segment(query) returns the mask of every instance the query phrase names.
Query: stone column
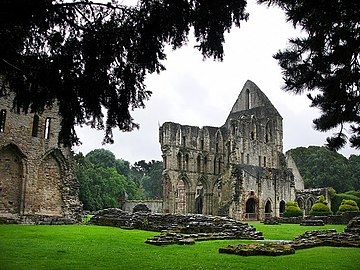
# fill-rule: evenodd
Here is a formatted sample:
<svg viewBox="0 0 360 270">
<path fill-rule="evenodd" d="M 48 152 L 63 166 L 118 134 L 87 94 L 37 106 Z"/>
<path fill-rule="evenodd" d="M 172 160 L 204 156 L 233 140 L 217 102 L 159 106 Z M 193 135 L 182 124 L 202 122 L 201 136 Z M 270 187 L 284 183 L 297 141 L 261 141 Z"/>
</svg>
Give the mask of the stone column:
<svg viewBox="0 0 360 270">
<path fill-rule="evenodd" d="M 195 211 L 195 192 L 187 192 L 186 195 L 186 213 L 194 213 Z"/>
<path fill-rule="evenodd" d="M 208 215 L 211 214 L 212 214 L 212 198 L 213 194 L 211 193 L 205 193 L 204 196 L 204 214 Z"/>
</svg>

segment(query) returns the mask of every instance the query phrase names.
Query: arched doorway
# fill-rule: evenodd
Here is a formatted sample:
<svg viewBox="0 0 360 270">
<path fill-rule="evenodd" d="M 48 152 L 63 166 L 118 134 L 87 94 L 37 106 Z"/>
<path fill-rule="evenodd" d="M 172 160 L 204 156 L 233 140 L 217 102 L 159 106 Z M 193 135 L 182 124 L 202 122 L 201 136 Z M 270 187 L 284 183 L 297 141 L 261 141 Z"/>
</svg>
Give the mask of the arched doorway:
<svg viewBox="0 0 360 270">
<path fill-rule="evenodd" d="M 265 205 L 265 218 L 267 218 L 271 217 L 271 211 L 272 213 L 271 204 L 270 200 L 268 200 Z"/>
<path fill-rule="evenodd" d="M 15 145 L 8 145 L 0 150 L 0 212 L 8 213 L 13 214 L 19 214 L 22 210 L 21 200 L 23 192 L 22 186 L 23 182 L 23 171 L 22 154 L 19 150 Z"/>
<path fill-rule="evenodd" d="M 36 192 L 34 195 L 36 198 L 36 205 L 33 205 L 33 209 L 36 214 L 44 215 L 57 216 L 63 216 L 63 201 L 61 191 L 63 184 L 61 169 L 60 163 L 53 154 L 48 154 L 42 161 L 39 166 L 37 183 Z"/>
<path fill-rule="evenodd" d="M 282 217 L 284 212 L 285 212 L 285 205 L 286 205 L 285 201 L 281 200 L 283 201 L 280 201 L 279 209 L 280 211 L 280 217 Z"/>
<path fill-rule="evenodd" d="M 299 199 L 298 197 L 296 201 L 298 204 L 299 208 L 303 211 L 305 208 L 305 206 L 303 198 L 299 197 Z"/>
<path fill-rule="evenodd" d="M 311 197 L 307 199 L 306 204 L 305 211 L 305 215 L 309 215 L 312 207 L 314 205 L 315 201 L 312 197 Z"/>
<path fill-rule="evenodd" d="M 183 214 L 185 214 L 186 196 L 185 191 L 185 185 L 184 181 L 180 179 L 177 184 L 176 191 L 176 213 Z"/>
<path fill-rule="evenodd" d="M 249 198 L 246 203 L 246 208 L 245 219 L 250 220 L 255 220 L 257 219 L 256 210 L 256 202 L 254 198 Z"/>
</svg>

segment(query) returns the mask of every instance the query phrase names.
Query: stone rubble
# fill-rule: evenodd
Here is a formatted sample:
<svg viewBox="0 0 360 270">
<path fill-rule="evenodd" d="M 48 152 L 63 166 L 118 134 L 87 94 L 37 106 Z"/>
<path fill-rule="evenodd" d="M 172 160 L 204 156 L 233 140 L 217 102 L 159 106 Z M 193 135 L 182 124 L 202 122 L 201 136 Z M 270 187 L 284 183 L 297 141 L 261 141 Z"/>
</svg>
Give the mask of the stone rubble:
<svg viewBox="0 0 360 270">
<path fill-rule="evenodd" d="M 323 220 L 315 219 L 304 219 L 300 224 L 300 226 L 324 226 L 325 224 Z"/>
<path fill-rule="evenodd" d="M 261 232 L 257 232 L 255 228 L 247 224 L 229 218 L 214 216 L 208 216 L 197 214 L 180 215 L 176 214 L 154 214 L 147 212 L 140 212 L 132 213 L 126 212 L 120 209 L 111 208 L 100 211 L 91 219 L 91 224 L 106 226 L 112 226 L 127 229 L 138 229 L 161 232 L 160 235 L 146 240 L 146 243 L 157 245 L 180 244 L 191 244 L 195 241 L 199 241 L 221 239 L 242 239 L 261 240 L 263 237 Z"/>
<path fill-rule="evenodd" d="M 315 247 L 320 246 L 349 247 L 360 247 L 360 216 L 357 216 L 350 221 L 344 232 L 337 233 L 335 229 L 323 230 L 319 230 L 307 231 L 303 234 L 294 238 L 292 241 L 283 241 L 269 242 L 260 244 L 256 243 L 249 244 L 229 245 L 226 247 L 218 249 L 220 253 L 234 254 L 244 256 L 253 256 L 257 255 L 276 256 L 294 254 L 295 250 Z"/>
<path fill-rule="evenodd" d="M 335 229 L 328 230 L 318 230 L 308 231 L 301 235 L 296 237 L 289 245 L 296 249 L 301 249 L 314 247 L 319 246 L 324 246 L 347 247 L 360 247 L 360 235 L 353 234 L 344 232 L 337 233 Z"/>
</svg>

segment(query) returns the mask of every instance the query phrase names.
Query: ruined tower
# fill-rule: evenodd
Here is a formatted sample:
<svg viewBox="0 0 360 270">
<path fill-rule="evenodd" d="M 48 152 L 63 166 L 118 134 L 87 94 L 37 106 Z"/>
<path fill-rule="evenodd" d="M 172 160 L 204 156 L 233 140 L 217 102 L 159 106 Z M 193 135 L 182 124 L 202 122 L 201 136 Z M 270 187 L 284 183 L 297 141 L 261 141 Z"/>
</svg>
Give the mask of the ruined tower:
<svg viewBox="0 0 360 270">
<path fill-rule="evenodd" d="M 78 197 L 79 186 L 75 178 L 73 170 L 73 154 L 70 148 L 57 145 L 61 119 L 58 113 L 56 104 L 50 109 L 45 110 L 42 115 L 30 114 L 19 114 L 13 110 L 13 95 L 8 95 L 0 98 L 0 216 L 20 222 L 51 223 L 73 223 L 78 221 L 80 217 L 81 207 Z"/>
<path fill-rule="evenodd" d="M 286 201 L 295 200 L 295 186 L 304 188 L 301 177 L 295 177 L 291 169 L 287 167 L 285 155 L 283 153 L 283 136 L 282 117 L 263 92 L 252 81 L 247 81 L 234 104 L 224 125 L 220 127 L 196 127 L 167 122 L 160 127 L 159 134 L 164 166 L 163 177 L 164 212 L 175 213 L 197 213 L 219 215 L 226 215 L 236 219 L 262 219 L 267 216 L 279 216 L 284 210 Z"/>
</svg>

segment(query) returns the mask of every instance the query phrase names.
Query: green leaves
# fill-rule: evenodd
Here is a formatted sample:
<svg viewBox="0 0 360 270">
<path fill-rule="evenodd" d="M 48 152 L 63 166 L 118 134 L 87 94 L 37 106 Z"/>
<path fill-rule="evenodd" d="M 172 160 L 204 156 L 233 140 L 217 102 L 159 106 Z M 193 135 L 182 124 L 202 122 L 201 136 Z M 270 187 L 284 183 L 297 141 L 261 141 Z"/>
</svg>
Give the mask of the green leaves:
<svg viewBox="0 0 360 270">
<path fill-rule="evenodd" d="M 79 191 L 80 200 L 83 204 L 84 209 L 93 211 L 106 208 L 121 208 L 124 200 L 128 199 L 132 200 L 151 199 L 158 199 L 162 198 L 162 162 L 158 161 L 154 161 L 146 162 L 143 160 L 135 163 L 134 166 L 130 166 L 130 163 L 121 159 L 116 159 L 114 154 L 111 151 L 103 149 L 96 149 L 83 156 L 82 152 L 75 156 L 76 164 L 76 175 L 80 185 L 80 193 Z"/>
<path fill-rule="evenodd" d="M 300 147 L 290 150 L 290 152 L 295 161 L 300 172 L 304 180 L 305 188 L 333 187 L 338 193 L 350 190 L 360 190 L 360 175 L 359 171 L 360 161 L 360 156 L 353 155 L 348 159 L 338 153 L 331 151 L 324 147 L 311 146 L 307 148 Z"/>
<path fill-rule="evenodd" d="M 15 105 L 20 110 L 41 113 L 46 106 L 50 106 L 57 101 L 62 118 L 59 142 L 69 145 L 80 143 L 73 126 L 85 124 L 105 131 L 104 143 L 113 143 L 112 128 L 118 128 L 123 131 L 132 131 L 140 126 L 132 120 L 131 111 L 136 108 L 143 108 L 147 99 L 151 96 L 151 92 L 147 90 L 144 82 L 147 74 L 158 73 L 165 69 L 162 61 L 166 59 L 164 48 L 167 43 L 175 49 L 186 44 L 190 27 L 194 27 L 199 49 L 204 56 L 222 60 L 223 54 L 224 32 L 229 31 L 233 24 L 239 26 L 241 20 L 246 20 L 248 15 L 245 11 L 246 0 L 229 0 L 215 1 L 193 0 L 141 0 L 135 7 L 125 6 L 116 1 L 107 4 L 88 1 L 36 0 L 32 1 L 14 0 L 1 3 L 0 34 L 0 73 L 3 77 L 1 90 L 6 86 L 16 94 Z"/>
<path fill-rule="evenodd" d="M 343 124 L 350 123 L 354 128 L 348 133 L 352 134 L 349 140 L 351 147 L 360 149 L 360 97 L 359 93 L 360 69 L 359 59 L 360 47 L 360 30 L 359 26 L 360 6 L 359 1 L 335 0 L 326 1 L 322 0 L 309 1 L 301 0 L 292 1 L 284 0 L 260 0 L 259 3 L 266 3 L 279 6 L 285 11 L 288 21 L 292 22 L 294 26 L 302 29 L 304 36 L 290 40 L 290 46 L 274 55 L 281 66 L 285 81 L 284 90 L 300 94 L 306 91 L 317 91 L 316 97 L 310 97 L 313 106 L 321 109 L 321 116 L 314 120 L 315 128 L 320 131 L 326 131 L 336 128 L 340 128 L 339 132 L 327 139 L 327 146 L 332 150 L 338 150 L 346 145 L 347 139 L 344 135 Z"/>
</svg>

